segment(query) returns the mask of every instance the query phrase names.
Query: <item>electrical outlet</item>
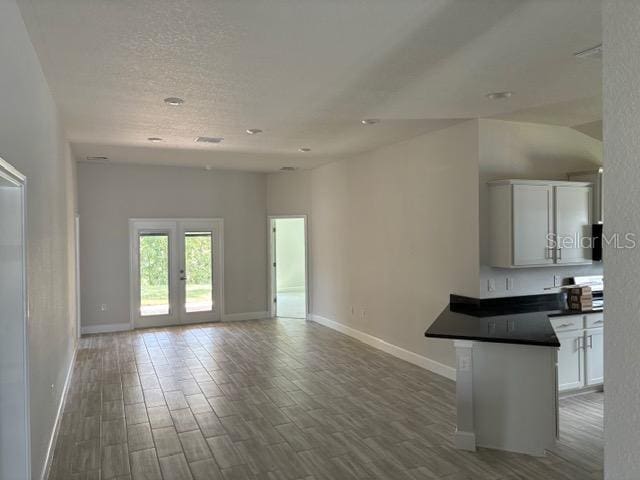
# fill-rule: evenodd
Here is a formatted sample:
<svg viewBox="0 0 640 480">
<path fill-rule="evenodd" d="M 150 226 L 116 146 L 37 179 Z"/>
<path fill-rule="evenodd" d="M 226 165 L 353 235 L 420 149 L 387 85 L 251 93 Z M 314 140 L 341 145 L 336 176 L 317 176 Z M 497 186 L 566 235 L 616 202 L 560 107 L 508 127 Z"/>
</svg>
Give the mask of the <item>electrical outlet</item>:
<svg viewBox="0 0 640 480">
<path fill-rule="evenodd" d="M 101 304 L 99 308 L 100 311 L 103 312 L 107 311 L 107 305 L 105 304 Z"/>
<path fill-rule="evenodd" d="M 511 277 L 507 277 L 506 280 L 506 290 L 513 290 L 514 286 L 514 279 Z"/>
<path fill-rule="evenodd" d="M 554 286 L 557 287 L 562 286 L 562 277 L 559 275 L 554 275 Z"/>
<path fill-rule="evenodd" d="M 489 292 L 493 292 L 496 290 L 496 286 L 495 281 L 494 279 L 488 279 L 487 284 L 487 288 Z"/>
<path fill-rule="evenodd" d="M 366 310 L 364 309 L 362 309 L 361 316 L 363 320 L 366 316 Z"/>
</svg>

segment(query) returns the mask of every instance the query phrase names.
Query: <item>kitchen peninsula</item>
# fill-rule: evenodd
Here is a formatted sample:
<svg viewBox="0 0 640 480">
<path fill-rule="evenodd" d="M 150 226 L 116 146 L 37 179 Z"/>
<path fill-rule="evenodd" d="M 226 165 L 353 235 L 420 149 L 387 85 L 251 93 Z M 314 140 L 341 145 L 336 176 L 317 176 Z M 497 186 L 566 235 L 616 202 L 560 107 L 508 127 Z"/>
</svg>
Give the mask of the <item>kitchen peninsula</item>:
<svg viewBox="0 0 640 480">
<path fill-rule="evenodd" d="M 560 342 L 557 337 L 550 316 L 566 314 L 563 294 L 546 294 L 502 298 L 480 299 L 451 295 L 450 303 L 425 333 L 426 337 L 453 339 L 456 353 L 457 428 L 455 434 L 455 444 L 458 449 L 475 450 L 477 446 L 530 454 L 540 456 L 554 445 L 558 434 L 558 401 L 557 358 Z"/>
</svg>

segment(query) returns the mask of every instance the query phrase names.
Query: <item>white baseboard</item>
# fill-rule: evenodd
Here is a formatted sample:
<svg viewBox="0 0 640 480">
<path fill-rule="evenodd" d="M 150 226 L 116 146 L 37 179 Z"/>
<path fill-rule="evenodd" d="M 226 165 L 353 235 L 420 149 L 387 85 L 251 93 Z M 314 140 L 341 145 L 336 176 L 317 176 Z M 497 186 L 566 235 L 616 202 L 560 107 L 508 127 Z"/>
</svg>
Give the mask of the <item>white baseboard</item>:
<svg viewBox="0 0 640 480">
<path fill-rule="evenodd" d="M 345 334 L 361 341 L 366 344 L 413 364 L 455 381 L 456 376 L 456 372 L 455 368 L 448 366 L 424 356 L 415 353 L 387 342 L 379 338 L 363 332 L 330 319 L 311 313 L 308 317 L 310 320 Z"/>
<path fill-rule="evenodd" d="M 68 393 L 74 368 L 78 346 L 76 344 L 68 369 L 65 380 L 60 401 L 58 406 L 55 420 L 49 443 L 47 449 L 44 463 L 40 478 L 42 480 L 47 480 L 50 472 L 52 462 L 63 413 L 64 406 Z"/>
<path fill-rule="evenodd" d="M 81 327 L 81 335 L 91 334 L 106 333 L 131 330 L 131 327 L 129 323 L 117 323 L 113 324 L 89 325 Z"/>
<path fill-rule="evenodd" d="M 476 437 L 474 432 L 468 432 L 460 431 L 456 430 L 454 437 L 454 441 L 456 448 L 469 451 L 476 451 Z"/>
<path fill-rule="evenodd" d="M 250 312 L 227 314 L 222 315 L 222 321 L 228 321 L 226 322 L 237 321 L 254 320 L 261 319 L 265 319 L 270 318 L 269 312 L 265 311 L 261 311 L 257 312 Z"/>
</svg>

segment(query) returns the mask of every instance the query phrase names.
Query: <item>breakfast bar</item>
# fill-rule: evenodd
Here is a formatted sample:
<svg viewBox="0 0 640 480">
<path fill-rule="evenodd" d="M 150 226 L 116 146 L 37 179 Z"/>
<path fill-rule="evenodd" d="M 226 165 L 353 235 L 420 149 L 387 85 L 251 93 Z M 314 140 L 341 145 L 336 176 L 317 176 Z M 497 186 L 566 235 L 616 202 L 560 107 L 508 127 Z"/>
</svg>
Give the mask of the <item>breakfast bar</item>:
<svg viewBox="0 0 640 480">
<path fill-rule="evenodd" d="M 565 299 L 560 295 L 538 295 L 493 299 L 480 299 L 451 295 L 450 303 L 425 333 L 425 337 L 453 339 L 456 352 L 456 390 L 457 428 L 455 434 L 455 444 L 458 449 L 474 450 L 479 446 L 540 456 L 554 446 L 558 433 L 557 353 L 560 343 L 548 316 L 563 313 Z"/>
</svg>

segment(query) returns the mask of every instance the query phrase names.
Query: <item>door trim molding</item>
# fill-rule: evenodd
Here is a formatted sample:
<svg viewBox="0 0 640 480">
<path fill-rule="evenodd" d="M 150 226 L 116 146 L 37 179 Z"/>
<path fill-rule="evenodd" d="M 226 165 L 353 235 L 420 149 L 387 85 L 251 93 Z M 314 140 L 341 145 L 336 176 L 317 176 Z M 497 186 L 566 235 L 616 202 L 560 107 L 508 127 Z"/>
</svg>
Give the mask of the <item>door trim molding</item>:
<svg viewBox="0 0 640 480">
<path fill-rule="evenodd" d="M 30 353 L 29 330 L 30 315 L 29 308 L 28 265 L 27 244 L 28 240 L 27 219 L 28 212 L 27 189 L 27 178 L 9 163 L 0 156 L 0 177 L 20 189 L 20 200 L 22 211 L 20 222 L 21 249 L 20 254 L 21 259 L 22 291 L 21 303 L 22 307 L 22 340 L 23 355 L 22 369 L 24 384 L 23 392 L 25 405 L 25 416 L 24 420 L 25 436 L 25 458 L 26 463 L 24 472 L 30 477 L 32 476 L 31 425 L 30 372 Z"/>
<path fill-rule="evenodd" d="M 305 318 L 310 314 L 310 297 L 309 270 L 308 216 L 305 214 L 293 214 L 291 215 L 269 215 L 267 218 L 267 226 L 268 270 L 268 286 L 267 290 L 268 296 L 267 300 L 268 312 L 268 317 L 274 318 L 276 314 L 273 300 L 276 293 L 275 289 L 274 274 L 275 270 L 273 264 L 275 261 L 273 245 L 273 226 L 276 219 L 287 219 L 300 218 L 304 220 L 305 265 Z"/>
<path fill-rule="evenodd" d="M 177 236 L 179 233 L 178 222 L 210 222 L 215 224 L 219 230 L 220 256 L 218 268 L 219 276 L 219 283 L 218 304 L 220 321 L 224 318 L 225 314 L 224 270 L 224 219 L 219 217 L 217 218 L 179 217 L 171 218 L 151 218 L 129 218 L 128 222 L 129 234 L 129 307 L 130 315 L 128 324 L 111 324 L 106 326 L 116 325 L 121 326 L 128 325 L 128 330 L 135 330 L 135 321 L 137 314 L 135 307 L 136 303 L 135 299 L 137 294 L 136 289 L 137 283 L 133 281 L 136 274 L 137 268 L 135 264 L 137 258 L 136 245 L 135 222 L 148 222 L 152 223 L 175 222 L 176 244 L 177 248 Z M 85 332 L 88 333 L 103 333 L 101 332 Z M 180 317 L 180 310 L 176 314 Z M 173 321 L 172 325 L 177 324 Z"/>
</svg>

